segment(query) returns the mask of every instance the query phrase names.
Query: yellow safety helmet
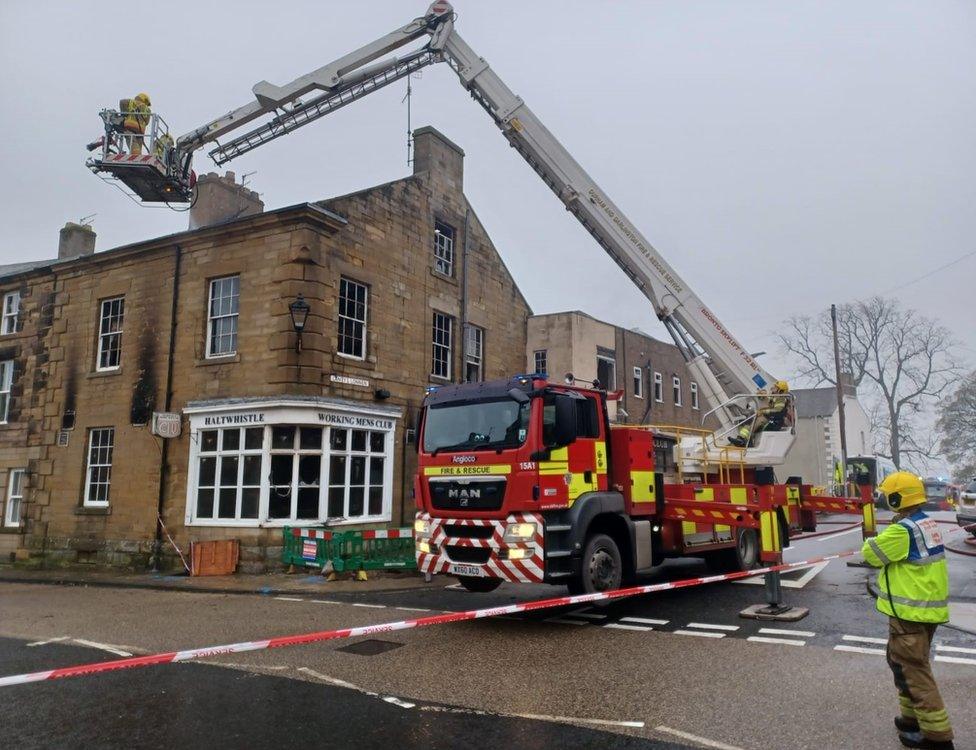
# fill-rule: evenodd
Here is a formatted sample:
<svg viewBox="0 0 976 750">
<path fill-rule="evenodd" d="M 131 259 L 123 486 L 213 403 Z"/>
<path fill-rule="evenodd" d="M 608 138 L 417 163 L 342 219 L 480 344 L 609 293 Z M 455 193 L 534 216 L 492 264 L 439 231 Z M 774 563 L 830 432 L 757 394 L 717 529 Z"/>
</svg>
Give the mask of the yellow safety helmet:
<svg viewBox="0 0 976 750">
<path fill-rule="evenodd" d="M 774 385 L 774 390 L 780 393 L 785 393 L 789 392 L 789 386 L 787 382 L 782 380 L 778 380 Z"/>
<path fill-rule="evenodd" d="M 892 510 L 899 512 L 916 505 L 924 504 L 926 500 L 924 485 L 917 475 L 907 471 L 898 471 L 887 476 L 877 488 L 883 494 L 888 505 Z"/>
<path fill-rule="evenodd" d="M 151 106 L 150 98 L 148 94 L 143 92 L 139 94 L 134 98 L 143 102 L 148 106 Z"/>
</svg>

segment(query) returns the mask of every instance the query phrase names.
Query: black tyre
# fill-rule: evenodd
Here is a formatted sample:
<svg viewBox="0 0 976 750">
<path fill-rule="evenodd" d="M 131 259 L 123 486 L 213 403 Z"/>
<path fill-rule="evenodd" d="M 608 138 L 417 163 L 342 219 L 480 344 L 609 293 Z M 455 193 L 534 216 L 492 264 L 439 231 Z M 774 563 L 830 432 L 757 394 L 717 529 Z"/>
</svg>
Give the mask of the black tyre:
<svg viewBox="0 0 976 750">
<path fill-rule="evenodd" d="M 720 573 L 743 571 L 756 567 L 759 559 L 759 538 L 756 529 L 740 528 L 737 534 L 735 547 L 708 554 L 705 558 L 706 563 L 712 571 Z"/>
<path fill-rule="evenodd" d="M 503 580 L 497 578 L 493 578 L 466 576 L 458 576 L 459 582 L 467 591 L 477 593 L 485 593 L 493 591 L 499 587 Z"/>
<path fill-rule="evenodd" d="M 588 539 L 582 556 L 580 577 L 569 582 L 568 587 L 572 594 L 595 593 L 613 590 L 620 588 L 623 575 L 621 555 L 617 544 L 610 536 L 603 534 L 595 534 Z"/>
</svg>

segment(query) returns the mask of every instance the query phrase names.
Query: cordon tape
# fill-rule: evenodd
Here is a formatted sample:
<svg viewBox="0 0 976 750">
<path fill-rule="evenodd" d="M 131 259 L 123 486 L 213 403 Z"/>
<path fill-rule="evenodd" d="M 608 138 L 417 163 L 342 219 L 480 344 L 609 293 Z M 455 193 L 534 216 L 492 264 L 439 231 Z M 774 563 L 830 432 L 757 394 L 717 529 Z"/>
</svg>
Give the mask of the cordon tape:
<svg viewBox="0 0 976 750">
<path fill-rule="evenodd" d="M 817 557 L 806 560 L 729 573 L 655 584 L 636 586 L 604 592 L 551 598 L 509 605 L 435 615 L 387 623 L 314 632 L 268 639 L 161 653 L 15 675 L 0 677 L 0 687 L 95 674 L 133 668 L 180 662 L 229 654 L 300 645 L 479 619 L 565 606 L 585 604 L 745 578 L 763 574 L 797 569 L 852 556 L 861 553 L 858 549 Z"/>
</svg>

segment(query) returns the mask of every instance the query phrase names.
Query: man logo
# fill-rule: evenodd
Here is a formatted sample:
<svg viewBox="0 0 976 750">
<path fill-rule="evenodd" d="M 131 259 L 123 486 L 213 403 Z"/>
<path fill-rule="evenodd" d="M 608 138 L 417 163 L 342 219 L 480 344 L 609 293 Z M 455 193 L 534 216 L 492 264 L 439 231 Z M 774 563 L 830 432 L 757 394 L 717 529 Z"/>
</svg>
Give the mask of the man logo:
<svg viewBox="0 0 976 750">
<path fill-rule="evenodd" d="M 463 487 L 461 488 L 450 488 L 448 491 L 448 499 L 458 500 L 461 506 L 467 506 L 470 499 L 481 499 L 482 488 L 473 488 Z"/>
<path fill-rule="evenodd" d="M 475 456 L 471 455 L 455 455 L 452 459 L 455 464 L 461 464 L 474 463 L 476 460 Z"/>
</svg>

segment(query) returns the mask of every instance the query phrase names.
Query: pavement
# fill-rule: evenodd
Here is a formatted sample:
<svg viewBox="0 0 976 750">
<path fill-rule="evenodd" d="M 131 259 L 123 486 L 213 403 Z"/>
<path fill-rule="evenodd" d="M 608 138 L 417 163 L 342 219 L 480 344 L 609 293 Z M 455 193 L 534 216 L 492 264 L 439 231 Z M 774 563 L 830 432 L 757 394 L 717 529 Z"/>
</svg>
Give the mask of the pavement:
<svg viewBox="0 0 976 750">
<path fill-rule="evenodd" d="M 783 577 L 786 602 L 810 608 L 810 616 L 792 625 L 739 619 L 742 607 L 762 600 L 762 586 L 746 583 L 720 583 L 615 601 L 606 606 L 577 607 L 380 634 L 375 636 L 209 658 L 200 662 L 148 668 L 0 689 L 0 747 L 144 746 L 215 741 L 258 748 L 298 741 L 328 746 L 481 747 L 705 747 L 750 750 L 764 748 L 899 748 L 891 723 L 897 702 L 884 656 L 885 618 L 875 612 L 865 583 L 874 573 L 837 561 Z M 323 589 L 264 596 L 95 586 L 50 586 L 28 582 L 0 583 L 0 673 L 6 674 L 118 658 L 121 653 L 142 654 L 378 623 L 552 596 L 562 591 L 550 586 L 503 586 L 489 594 L 469 594 L 444 577 L 429 585 L 392 588 L 381 579 L 346 590 Z M 976 638 L 959 630 L 940 627 L 932 654 L 935 673 L 957 732 L 957 747 L 976 750 Z M 801 560 L 859 545 L 856 529 L 795 542 L 785 557 Z M 972 605 L 976 558 L 950 557 L 953 594 L 960 605 Z M 704 570 L 699 562 L 684 560 L 665 564 L 649 581 L 690 577 Z"/>
</svg>

